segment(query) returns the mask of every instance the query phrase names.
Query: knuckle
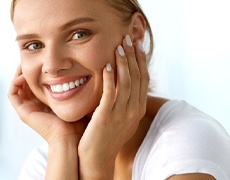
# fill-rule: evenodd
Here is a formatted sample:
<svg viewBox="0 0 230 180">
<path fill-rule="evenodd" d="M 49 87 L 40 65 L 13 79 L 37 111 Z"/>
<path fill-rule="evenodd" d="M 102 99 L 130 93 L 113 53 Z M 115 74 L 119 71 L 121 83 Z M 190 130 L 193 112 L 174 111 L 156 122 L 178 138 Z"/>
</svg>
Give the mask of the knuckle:
<svg viewBox="0 0 230 180">
<path fill-rule="evenodd" d="M 146 106 L 144 105 L 140 108 L 139 113 L 140 118 L 142 118 L 146 113 Z"/>
<path fill-rule="evenodd" d="M 145 82 L 149 82 L 150 81 L 150 77 L 148 71 L 145 71 L 143 74 L 142 72 L 141 79 L 147 81 Z"/>
<path fill-rule="evenodd" d="M 122 84 L 125 90 L 126 89 L 130 89 L 131 85 L 131 83 L 130 79 L 124 79 Z"/>
<path fill-rule="evenodd" d="M 11 92 L 9 91 L 8 90 L 7 95 L 8 99 L 11 99 Z"/>
<path fill-rule="evenodd" d="M 114 90 L 111 88 L 112 89 L 107 89 L 106 93 L 105 91 L 104 93 L 107 98 L 113 99 L 115 94 Z"/>
<path fill-rule="evenodd" d="M 136 111 L 132 111 L 132 112 L 128 114 L 128 119 L 133 120 L 134 120 L 138 117 Z"/>
<path fill-rule="evenodd" d="M 126 66 L 127 67 L 128 66 L 128 62 L 126 57 L 124 57 L 126 56 L 122 57 L 122 59 L 118 61 L 117 60 L 117 64 L 119 64 L 121 66 Z"/>
<path fill-rule="evenodd" d="M 128 56 L 131 58 L 136 58 L 135 52 L 132 50 L 131 50 L 127 53 L 127 57 Z"/>
<path fill-rule="evenodd" d="M 133 79 L 136 81 L 140 81 L 141 77 L 141 75 L 139 71 L 137 69 L 133 74 Z"/>
<path fill-rule="evenodd" d="M 126 49 L 126 55 L 133 57 L 137 56 L 136 55 L 133 47 L 129 47 L 127 48 Z"/>
</svg>

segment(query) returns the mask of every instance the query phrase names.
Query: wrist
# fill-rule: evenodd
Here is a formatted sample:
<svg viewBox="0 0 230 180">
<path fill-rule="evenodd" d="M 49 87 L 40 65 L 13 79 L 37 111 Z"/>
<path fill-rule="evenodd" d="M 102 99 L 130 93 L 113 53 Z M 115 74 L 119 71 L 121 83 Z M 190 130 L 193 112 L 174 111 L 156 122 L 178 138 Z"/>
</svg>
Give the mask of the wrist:
<svg viewBox="0 0 230 180">
<path fill-rule="evenodd" d="M 67 142 L 63 143 L 59 142 L 58 143 L 50 144 L 49 147 L 48 157 L 46 173 L 46 179 L 72 179 L 77 179 L 78 177 L 78 155 L 77 146 L 72 143 Z"/>
<path fill-rule="evenodd" d="M 55 147 L 53 148 L 57 147 L 55 148 L 62 147 L 78 147 L 78 146 L 80 139 L 81 138 L 78 138 L 70 136 L 60 136 L 62 137 L 57 137 L 49 138 L 47 141 L 47 142 L 49 145 L 49 147 Z"/>
<path fill-rule="evenodd" d="M 113 180 L 114 175 L 115 163 L 115 157 L 101 157 L 95 156 L 97 157 L 92 157 L 91 155 L 85 154 L 83 156 L 79 156 L 79 169 L 80 179 L 85 180 L 83 179 L 102 180 Z"/>
</svg>

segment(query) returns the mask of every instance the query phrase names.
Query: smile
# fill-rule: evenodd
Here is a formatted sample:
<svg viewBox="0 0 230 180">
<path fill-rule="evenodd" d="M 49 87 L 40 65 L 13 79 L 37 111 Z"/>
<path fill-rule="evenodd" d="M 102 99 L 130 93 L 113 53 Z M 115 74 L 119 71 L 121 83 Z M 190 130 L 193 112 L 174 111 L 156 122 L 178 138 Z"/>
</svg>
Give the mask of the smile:
<svg viewBox="0 0 230 180">
<path fill-rule="evenodd" d="M 77 88 L 82 85 L 87 81 L 89 77 L 85 77 L 78 79 L 79 80 L 72 81 L 68 83 L 59 84 L 55 85 L 50 85 L 50 88 L 52 92 L 57 93 L 61 93 L 66 92 L 75 88 Z"/>
</svg>

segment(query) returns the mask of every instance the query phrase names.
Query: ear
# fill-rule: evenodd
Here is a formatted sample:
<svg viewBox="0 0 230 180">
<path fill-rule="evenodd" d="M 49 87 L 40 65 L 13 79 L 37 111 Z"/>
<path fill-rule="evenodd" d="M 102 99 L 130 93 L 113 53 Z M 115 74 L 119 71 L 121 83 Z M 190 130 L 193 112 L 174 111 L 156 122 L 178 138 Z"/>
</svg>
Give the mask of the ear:
<svg viewBox="0 0 230 180">
<path fill-rule="evenodd" d="M 146 22 L 144 17 L 141 13 L 137 12 L 133 14 L 131 20 L 130 26 L 131 30 L 131 34 L 133 43 L 137 43 L 138 41 L 142 41 L 144 39 L 146 28 Z"/>
</svg>

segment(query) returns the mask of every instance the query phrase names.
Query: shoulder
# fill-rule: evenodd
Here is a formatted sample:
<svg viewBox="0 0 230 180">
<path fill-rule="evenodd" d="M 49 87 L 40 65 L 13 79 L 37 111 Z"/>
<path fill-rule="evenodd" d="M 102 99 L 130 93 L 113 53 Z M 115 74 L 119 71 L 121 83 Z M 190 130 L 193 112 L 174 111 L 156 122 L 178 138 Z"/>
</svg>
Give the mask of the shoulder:
<svg viewBox="0 0 230 180">
<path fill-rule="evenodd" d="M 165 179 L 176 174 L 199 173 L 197 172 L 210 174 L 221 179 L 228 179 L 230 175 L 228 171 L 230 167 L 230 157 L 228 152 L 230 151 L 230 140 L 229 136 L 221 125 L 217 121 L 185 102 L 176 100 L 170 100 L 163 104 L 157 113 L 145 139 L 139 149 L 135 159 L 135 164 L 140 163 L 135 167 L 140 170 L 142 174 L 148 174 L 149 177 L 153 177 L 161 179 Z"/>
<path fill-rule="evenodd" d="M 41 179 L 45 179 L 45 172 L 47 163 L 48 149 L 48 145 L 49 144 L 45 143 L 33 150 L 27 158 L 22 168 L 18 179 L 21 180 L 27 179 L 28 180 Z"/>
<path fill-rule="evenodd" d="M 222 139 L 224 137 L 230 138 L 226 131 L 220 124 L 220 123 L 208 115 L 202 112 L 196 108 L 187 103 L 188 102 L 177 100 L 169 100 L 163 104 L 159 109 L 154 119 L 150 129 L 157 129 L 158 132 L 163 132 L 165 133 L 169 131 L 177 132 L 181 134 L 183 132 L 187 135 L 195 136 L 204 135 L 212 135 L 209 133 L 214 133 L 214 135 L 220 135 Z M 217 137 L 219 136 L 214 136 Z"/>
</svg>

